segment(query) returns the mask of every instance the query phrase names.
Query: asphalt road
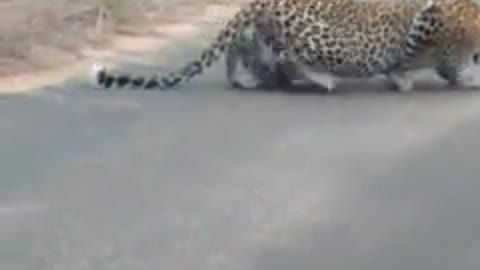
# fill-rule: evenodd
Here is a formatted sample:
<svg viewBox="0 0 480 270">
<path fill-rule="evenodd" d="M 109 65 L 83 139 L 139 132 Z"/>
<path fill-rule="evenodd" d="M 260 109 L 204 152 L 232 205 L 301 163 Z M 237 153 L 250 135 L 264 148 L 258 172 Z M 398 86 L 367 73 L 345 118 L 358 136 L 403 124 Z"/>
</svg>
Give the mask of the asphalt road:
<svg viewBox="0 0 480 270">
<path fill-rule="evenodd" d="M 382 90 L 382 82 L 345 83 L 336 95 L 324 96 L 314 93 L 295 93 L 256 91 L 238 91 L 225 89 L 223 74 L 218 68 L 178 91 L 163 92 L 133 91 L 95 91 L 76 80 L 29 95 L 0 96 L 0 268 L 11 270 L 141 269 L 203 270 L 291 270 L 321 269 L 326 270 L 420 270 L 480 269 L 480 159 L 479 154 L 480 124 L 480 92 L 456 90 L 438 90 L 438 84 L 420 84 L 417 91 L 404 95 Z"/>
</svg>

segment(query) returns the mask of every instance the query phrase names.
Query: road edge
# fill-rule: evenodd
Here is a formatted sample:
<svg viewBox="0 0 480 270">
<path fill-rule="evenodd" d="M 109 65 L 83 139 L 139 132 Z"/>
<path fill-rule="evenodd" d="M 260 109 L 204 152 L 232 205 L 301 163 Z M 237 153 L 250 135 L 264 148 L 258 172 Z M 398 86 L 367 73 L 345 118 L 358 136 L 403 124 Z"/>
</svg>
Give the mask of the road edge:
<svg viewBox="0 0 480 270">
<path fill-rule="evenodd" d="M 89 68 L 93 62 L 103 61 L 107 58 L 115 58 L 125 49 L 123 43 L 141 44 L 142 40 L 148 39 L 152 39 L 149 34 L 142 34 L 132 35 L 120 33 L 111 36 L 112 42 L 108 47 L 100 49 L 90 48 L 86 48 L 79 54 L 82 56 L 80 60 L 65 64 L 52 68 L 24 73 L 2 78 L 0 78 L 0 96 L 5 95 L 34 93 L 50 86 L 58 85 L 73 77 L 80 77 L 88 81 L 88 72 Z M 233 6 L 228 6 L 221 4 L 210 4 L 202 9 L 203 11 L 196 16 L 192 17 L 184 17 L 180 18 L 174 22 L 158 24 L 155 28 L 160 31 L 168 32 L 171 37 L 192 38 L 206 32 L 212 31 L 204 28 L 198 21 L 215 21 L 222 22 L 229 18 L 237 10 L 238 5 Z M 156 37 L 156 41 L 146 46 L 156 46 L 155 49 L 162 49 L 162 47 L 171 46 L 172 42 Z M 135 46 L 128 50 L 134 50 L 138 47 L 137 52 L 142 52 L 142 50 L 146 50 L 145 46 Z M 172 30 L 172 28 L 185 29 L 186 27 L 189 31 L 180 31 Z M 222 11 L 218 12 L 219 7 Z"/>
</svg>

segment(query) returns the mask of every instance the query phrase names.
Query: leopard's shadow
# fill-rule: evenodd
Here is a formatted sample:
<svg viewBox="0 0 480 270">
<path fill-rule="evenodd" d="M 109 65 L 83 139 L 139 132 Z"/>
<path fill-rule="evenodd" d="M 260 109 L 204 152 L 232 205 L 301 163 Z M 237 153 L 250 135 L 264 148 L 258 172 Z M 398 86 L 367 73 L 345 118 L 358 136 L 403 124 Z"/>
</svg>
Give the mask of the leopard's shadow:
<svg viewBox="0 0 480 270">
<path fill-rule="evenodd" d="M 230 88 L 235 91 L 279 92 L 294 95 L 316 95 L 327 96 L 332 95 L 336 96 L 350 95 L 389 94 L 409 94 L 409 95 L 417 93 L 425 94 L 444 93 L 463 91 L 479 90 L 477 88 L 469 87 L 449 86 L 439 80 L 433 79 L 416 80 L 414 87 L 410 93 L 401 93 L 394 90 L 387 80 L 380 78 L 379 79 L 363 80 L 345 80 L 341 82 L 333 93 L 326 93 L 325 90 L 315 85 L 306 83 L 299 84 L 282 87 L 270 88 L 256 88 L 252 89 Z"/>
</svg>

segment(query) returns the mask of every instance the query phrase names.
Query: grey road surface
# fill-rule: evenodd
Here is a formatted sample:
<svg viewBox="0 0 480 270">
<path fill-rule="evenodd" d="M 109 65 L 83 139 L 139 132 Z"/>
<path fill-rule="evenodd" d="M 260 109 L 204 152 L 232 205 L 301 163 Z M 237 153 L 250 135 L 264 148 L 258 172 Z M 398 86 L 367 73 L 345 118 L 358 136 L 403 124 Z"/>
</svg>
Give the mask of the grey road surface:
<svg viewBox="0 0 480 270">
<path fill-rule="evenodd" d="M 325 96 L 311 92 L 297 93 L 257 91 L 238 91 L 225 88 L 222 70 L 217 69 L 177 91 L 164 92 L 146 91 L 97 91 L 76 80 L 29 95 L 0 96 L 0 270 L 81 270 L 85 269 L 138 270 L 292 270 L 469 270 L 480 269 L 480 91 L 440 90 L 438 84 L 421 83 L 417 91 L 405 95 L 382 90 L 384 82 L 346 82 L 335 95 Z"/>
</svg>

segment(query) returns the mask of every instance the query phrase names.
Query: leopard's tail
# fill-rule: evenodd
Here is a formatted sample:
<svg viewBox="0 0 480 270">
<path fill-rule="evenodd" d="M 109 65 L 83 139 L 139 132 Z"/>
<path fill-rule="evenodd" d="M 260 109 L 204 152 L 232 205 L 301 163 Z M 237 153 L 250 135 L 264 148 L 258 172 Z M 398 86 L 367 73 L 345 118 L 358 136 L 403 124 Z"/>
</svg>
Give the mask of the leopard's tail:
<svg viewBox="0 0 480 270">
<path fill-rule="evenodd" d="M 435 38 L 440 31 L 440 29 L 443 25 L 443 15 L 441 7 L 439 3 L 440 0 L 429 0 L 420 10 L 415 16 L 407 34 L 404 45 L 404 59 L 401 60 L 407 62 L 418 56 L 418 55 L 432 46 L 434 46 Z"/>
<path fill-rule="evenodd" d="M 117 88 L 128 87 L 148 89 L 159 89 L 164 90 L 176 87 L 180 84 L 188 81 L 195 76 L 201 74 L 204 70 L 212 65 L 225 51 L 228 45 L 232 43 L 238 36 L 241 33 L 255 22 L 256 18 L 260 17 L 268 7 L 269 3 L 276 2 L 265 0 L 254 0 L 235 14 L 236 15 L 221 29 L 216 38 L 210 46 L 203 50 L 199 57 L 189 62 L 181 68 L 176 71 L 162 75 L 128 75 L 114 74 L 97 62 L 91 67 L 89 76 L 94 85 L 101 88 Z"/>
</svg>

